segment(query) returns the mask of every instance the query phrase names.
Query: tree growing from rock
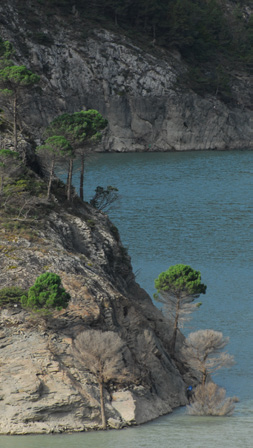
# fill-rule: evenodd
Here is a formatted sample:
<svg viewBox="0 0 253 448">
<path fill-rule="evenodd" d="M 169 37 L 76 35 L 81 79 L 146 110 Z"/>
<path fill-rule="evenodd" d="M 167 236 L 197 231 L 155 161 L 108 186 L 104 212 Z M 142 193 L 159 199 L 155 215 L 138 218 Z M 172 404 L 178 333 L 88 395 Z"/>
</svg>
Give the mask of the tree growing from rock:
<svg viewBox="0 0 253 448">
<path fill-rule="evenodd" d="M 117 333 L 110 331 L 103 332 L 99 330 L 89 330 L 83 332 L 78 335 L 74 342 L 74 353 L 76 357 L 85 369 L 89 370 L 94 376 L 99 386 L 101 413 L 102 429 L 106 429 L 107 421 L 105 413 L 104 390 L 105 385 L 111 381 L 116 382 L 126 381 L 128 373 L 124 365 L 123 354 L 126 349 L 126 345 L 122 340 Z"/>
<path fill-rule="evenodd" d="M 73 169 L 73 162 L 74 158 L 78 153 L 80 157 L 81 166 L 80 171 L 80 197 L 83 201 L 84 164 L 86 155 L 88 155 L 93 144 L 101 139 L 101 130 L 105 128 L 107 124 L 107 122 L 97 110 L 89 110 L 87 111 L 76 112 L 72 114 L 65 113 L 54 119 L 51 123 L 47 131 L 50 136 L 64 136 L 69 142 L 73 150 L 73 157 L 69 157 L 69 164 L 67 186 L 67 197 L 69 201 L 71 197 L 71 188 Z"/>
<path fill-rule="evenodd" d="M 194 392 L 193 403 L 189 406 L 187 406 L 187 410 L 190 415 L 219 416 L 228 416 L 232 414 L 235 407 L 235 403 L 239 401 L 237 397 L 232 397 L 226 398 L 226 393 L 225 389 L 220 387 L 212 382 L 208 382 L 210 383 L 201 384 L 197 386 Z"/>
<path fill-rule="evenodd" d="M 40 77 L 29 70 L 24 65 L 20 66 L 14 65 L 6 65 L 6 62 L 1 65 L 5 65 L 4 67 L 0 69 L 0 95 L 5 97 L 5 103 L 3 107 L 5 108 L 10 105 L 11 107 L 11 112 L 13 120 L 13 128 L 14 146 L 15 152 L 17 149 L 17 123 L 19 100 L 23 91 L 27 89 L 31 89 L 34 85 L 38 83 L 40 79 Z"/>
<path fill-rule="evenodd" d="M 8 41 L 4 41 L 0 36 L 0 69 L 2 69 L 7 66 L 12 65 L 13 65 L 13 61 L 11 59 L 15 53 L 15 51 L 12 44 Z"/>
<path fill-rule="evenodd" d="M 222 368 L 232 366 L 234 363 L 234 357 L 226 352 L 222 352 L 223 348 L 228 344 L 229 338 L 223 336 L 222 332 L 215 331 L 215 330 L 208 329 L 206 330 L 200 330 L 189 334 L 189 335 L 185 342 L 185 346 L 183 350 L 187 363 L 193 368 L 201 372 L 202 376 L 202 385 L 206 384 L 208 375 L 213 373 Z"/>
<path fill-rule="evenodd" d="M 19 169 L 21 162 L 19 155 L 17 152 L 6 149 L 1 149 L 0 152 L 0 204 L 1 202 L 1 198 L 3 195 L 3 190 L 4 186 L 10 177 L 19 170 Z"/>
<path fill-rule="evenodd" d="M 81 167 L 80 170 L 80 197 L 83 201 L 84 170 L 85 158 L 90 153 L 93 146 L 101 140 L 102 136 L 101 132 L 107 125 L 107 120 L 103 118 L 101 114 L 95 110 L 91 109 L 86 111 L 82 111 L 72 115 L 75 115 L 75 119 L 79 124 L 85 128 L 85 137 L 81 145 L 78 149 L 78 153 L 80 156 Z"/>
<path fill-rule="evenodd" d="M 11 217 L 15 216 L 17 220 L 26 219 L 32 210 L 34 210 L 37 202 L 35 197 L 36 191 L 39 186 L 39 182 L 35 181 L 31 182 L 25 178 L 25 168 L 18 153 L 8 149 L 2 149 L 0 152 L 0 208 Z"/>
<path fill-rule="evenodd" d="M 27 296 L 22 296 L 21 301 L 22 306 L 32 310 L 37 311 L 43 310 L 45 311 L 60 310 L 67 307 L 70 300 L 70 296 L 61 285 L 61 280 L 60 276 L 54 273 L 47 272 L 40 275 L 36 280 L 33 286 L 29 288 Z"/>
<path fill-rule="evenodd" d="M 90 201 L 90 205 L 99 210 L 106 210 L 108 211 L 110 207 L 118 198 L 118 189 L 115 187 L 111 186 L 107 186 L 107 188 L 106 189 L 100 186 L 97 186 L 95 190 L 95 194 L 93 197 Z"/>
<path fill-rule="evenodd" d="M 47 170 L 48 176 L 47 200 L 49 200 L 51 192 L 52 181 L 54 176 L 55 165 L 56 161 L 68 158 L 68 159 L 72 158 L 73 151 L 71 145 L 65 137 L 61 136 L 53 136 L 47 138 L 44 144 L 37 148 L 37 152 L 41 155 L 42 161 Z"/>
<path fill-rule="evenodd" d="M 190 315 L 200 304 L 193 304 L 192 302 L 202 294 L 205 294 L 206 290 L 206 286 L 201 281 L 201 276 L 200 272 L 193 269 L 189 266 L 181 264 L 173 265 L 166 271 L 161 273 L 155 281 L 155 287 L 158 293 L 154 295 L 155 299 L 164 304 L 165 313 L 169 319 L 173 321 L 173 332 L 171 342 L 171 354 L 174 356 L 177 337 L 178 328 L 185 320 L 189 319 Z"/>
<path fill-rule="evenodd" d="M 12 287 L 7 287 L 0 289 L 0 306 L 6 306 L 19 303 L 21 301 L 21 297 L 27 294 L 27 291 L 18 287 L 14 286 L 10 286 Z"/>
</svg>

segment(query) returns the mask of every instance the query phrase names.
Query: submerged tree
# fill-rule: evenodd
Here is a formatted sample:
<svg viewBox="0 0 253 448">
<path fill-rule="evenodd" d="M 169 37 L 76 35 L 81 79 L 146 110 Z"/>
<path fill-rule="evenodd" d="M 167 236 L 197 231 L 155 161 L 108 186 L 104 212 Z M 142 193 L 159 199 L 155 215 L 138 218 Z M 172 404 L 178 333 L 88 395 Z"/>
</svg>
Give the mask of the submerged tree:
<svg viewBox="0 0 253 448">
<path fill-rule="evenodd" d="M 81 364 L 93 374 L 99 386 L 101 411 L 102 429 L 106 429 L 107 423 L 105 412 L 104 393 L 104 387 L 109 381 L 119 382 L 127 379 L 128 373 L 124 365 L 123 354 L 126 349 L 126 346 L 123 340 L 119 337 L 117 333 L 110 331 L 103 332 L 99 330 L 88 330 L 79 334 L 75 340 L 74 345 L 74 353 Z"/>
<path fill-rule="evenodd" d="M 213 373 L 218 370 L 225 367 L 231 367 L 234 363 L 234 357 L 226 352 L 222 352 L 223 348 L 228 344 L 229 338 L 223 336 L 222 332 L 215 331 L 215 330 L 208 329 L 206 330 L 200 330 L 189 334 L 189 335 L 185 342 L 185 346 L 183 350 L 187 363 L 193 368 L 201 372 L 202 376 L 202 385 L 205 385 L 207 380 L 208 375 Z"/>
<path fill-rule="evenodd" d="M 163 303 L 167 317 L 173 321 L 173 332 L 171 342 L 171 350 L 172 356 L 175 352 L 175 348 L 177 336 L 178 328 L 185 320 L 189 319 L 190 314 L 201 304 L 193 304 L 192 302 L 202 294 L 205 294 L 206 290 L 206 286 L 201 281 L 201 276 L 200 272 L 193 269 L 189 266 L 181 264 L 173 265 L 166 271 L 161 273 L 155 281 L 155 286 L 157 290 L 157 294 L 154 295 L 155 299 Z"/>
<path fill-rule="evenodd" d="M 235 407 L 235 403 L 240 400 L 236 397 L 232 397 L 226 398 L 226 393 L 225 389 L 220 387 L 212 382 L 208 382 L 210 383 L 201 384 L 196 387 L 194 394 L 193 401 L 191 405 L 187 406 L 187 410 L 190 415 L 219 416 L 228 416 L 232 414 Z"/>
</svg>

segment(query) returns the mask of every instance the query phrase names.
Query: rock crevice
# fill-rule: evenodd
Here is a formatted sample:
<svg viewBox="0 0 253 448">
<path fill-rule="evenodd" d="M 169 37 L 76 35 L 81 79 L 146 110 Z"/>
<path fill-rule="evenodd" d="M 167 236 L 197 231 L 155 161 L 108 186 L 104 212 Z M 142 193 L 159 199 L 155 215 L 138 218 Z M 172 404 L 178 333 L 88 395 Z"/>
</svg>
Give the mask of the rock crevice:
<svg viewBox="0 0 253 448">
<path fill-rule="evenodd" d="M 116 332 L 126 345 L 125 364 L 132 376 L 131 382 L 113 381 L 106 387 L 105 401 L 108 424 L 116 428 L 145 422 L 169 412 L 175 407 L 186 404 L 187 374 L 172 361 L 168 350 L 170 330 L 161 313 L 153 304 L 149 296 L 135 281 L 131 266 L 130 258 L 123 249 L 118 235 L 106 215 L 79 201 L 77 209 L 65 211 L 58 205 L 44 221 L 32 239 L 17 236 L 11 237 L 10 232 L 2 229 L 0 235 L 1 256 L 0 260 L 1 288 L 15 285 L 27 290 L 42 272 L 48 271 L 60 274 L 64 288 L 71 294 L 71 302 L 66 310 L 54 313 L 51 317 L 44 318 L 21 308 L 19 304 L 0 307 L 0 411 L 1 415 L 0 434 L 18 434 L 89 430 L 100 427 L 100 412 L 99 389 L 93 374 L 77 361 L 73 348 L 73 343 L 80 332 L 91 329 Z M 92 227 L 87 226 L 87 216 L 92 222 Z"/>
</svg>

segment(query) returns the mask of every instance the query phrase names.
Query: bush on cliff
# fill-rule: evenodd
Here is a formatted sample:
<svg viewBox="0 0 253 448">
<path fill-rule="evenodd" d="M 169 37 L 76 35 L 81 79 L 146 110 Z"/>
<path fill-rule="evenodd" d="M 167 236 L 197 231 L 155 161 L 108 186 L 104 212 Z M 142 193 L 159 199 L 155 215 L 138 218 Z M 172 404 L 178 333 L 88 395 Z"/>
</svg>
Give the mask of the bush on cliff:
<svg viewBox="0 0 253 448">
<path fill-rule="evenodd" d="M 61 278 L 57 274 L 48 272 L 39 276 L 36 280 L 34 284 L 28 291 L 28 296 L 22 296 L 21 301 L 21 305 L 32 310 L 37 311 L 43 310 L 48 311 L 56 309 L 56 310 L 60 310 L 67 307 L 70 300 L 70 296 L 61 285 Z"/>
<path fill-rule="evenodd" d="M 27 291 L 15 286 L 11 286 L 13 287 L 6 287 L 0 290 L 0 306 L 2 305 L 15 304 L 19 303 L 21 301 L 21 297 L 27 297 Z"/>
</svg>

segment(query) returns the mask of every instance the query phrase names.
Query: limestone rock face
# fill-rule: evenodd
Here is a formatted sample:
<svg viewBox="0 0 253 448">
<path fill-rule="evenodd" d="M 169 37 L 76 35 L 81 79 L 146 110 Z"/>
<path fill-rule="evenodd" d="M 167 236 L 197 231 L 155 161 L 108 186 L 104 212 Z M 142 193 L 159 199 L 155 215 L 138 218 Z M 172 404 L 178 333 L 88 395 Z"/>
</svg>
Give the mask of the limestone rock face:
<svg viewBox="0 0 253 448">
<path fill-rule="evenodd" d="M 32 230 L 32 224 L 27 223 L 27 234 L 24 229 L 19 237 L 3 227 L 0 231 L 0 280 L 1 288 L 14 285 L 28 289 L 42 272 L 49 271 L 60 275 L 64 286 L 71 296 L 71 302 L 66 310 L 59 311 L 46 318 L 21 308 L 19 303 L 0 306 L 0 433 L 5 434 L 39 433 L 86 430 L 100 427 L 100 410 L 99 387 L 93 374 L 84 366 L 80 364 L 73 349 L 75 338 L 82 331 L 92 329 L 116 332 L 126 344 L 128 354 L 124 362 L 131 376 L 131 381 L 113 381 L 106 387 L 105 394 L 106 415 L 109 425 L 114 428 L 146 422 L 171 411 L 174 407 L 186 404 L 186 384 L 189 379 L 182 367 L 170 358 L 168 347 L 170 332 L 161 312 L 155 307 L 147 294 L 135 281 L 131 266 L 130 258 L 122 246 L 116 229 L 105 214 L 79 202 L 78 208 L 70 206 L 65 211 L 56 203 L 48 217 L 40 222 L 36 232 Z"/>
<path fill-rule="evenodd" d="M 22 119 L 33 131 L 34 136 L 41 137 L 43 128 L 56 116 L 65 112 L 72 112 L 84 109 L 96 109 L 109 120 L 109 129 L 97 151 L 154 151 L 253 148 L 252 127 L 252 92 L 249 77 L 233 72 L 233 93 L 234 101 L 229 107 L 212 95 L 201 97 L 189 89 L 181 87 L 178 82 L 187 69 L 178 55 L 152 48 L 149 53 L 139 48 L 125 38 L 108 31 L 88 28 L 86 22 L 75 13 L 72 17 L 43 15 L 43 8 L 32 10 L 33 20 L 39 23 L 39 33 L 47 38 L 46 44 L 37 43 L 35 30 L 29 31 L 30 26 L 26 16 L 17 5 L 17 0 L 11 0 L 4 5 L 0 5 L 0 35 L 12 42 L 17 50 L 16 58 L 18 63 L 24 63 L 41 76 L 41 92 L 32 96 L 26 95 L 23 102 Z"/>
</svg>

